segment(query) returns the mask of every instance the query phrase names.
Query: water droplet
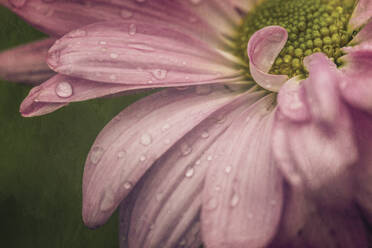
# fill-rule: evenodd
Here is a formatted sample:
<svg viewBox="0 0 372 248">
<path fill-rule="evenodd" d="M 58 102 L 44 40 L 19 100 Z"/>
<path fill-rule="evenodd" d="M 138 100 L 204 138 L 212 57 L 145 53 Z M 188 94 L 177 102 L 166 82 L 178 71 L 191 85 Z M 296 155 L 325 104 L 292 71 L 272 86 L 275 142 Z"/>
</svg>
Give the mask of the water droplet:
<svg viewBox="0 0 372 248">
<path fill-rule="evenodd" d="M 93 147 L 90 153 L 90 160 L 93 164 L 97 164 L 100 160 L 101 159 L 104 152 L 104 149 L 102 147 L 96 146 L 97 147 Z"/>
<path fill-rule="evenodd" d="M 145 155 L 141 155 L 139 159 L 142 163 L 143 162 L 146 160 L 146 156 Z"/>
<path fill-rule="evenodd" d="M 118 155 L 118 159 L 121 159 L 125 157 L 126 155 L 126 151 L 122 150 L 123 151 L 119 151 Z"/>
<path fill-rule="evenodd" d="M 159 80 L 162 80 L 166 78 L 167 77 L 167 73 L 169 73 L 165 70 L 161 69 L 155 69 L 157 70 L 152 70 L 152 72 L 151 72 L 154 77 Z"/>
<path fill-rule="evenodd" d="M 146 133 L 142 135 L 140 139 L 140 143 L 143 145 L 147 146 L 151 144 L 152 142 L 152 138 L 150 134 Z"/>
<path fill-rule="evenodd" d="M 116 53 L 111 53 L 110 56 L 110 58 L 115 59 L 116 59 L 120 56 Z"/>
<path fill-rule="evenodd" d="M 124 183 L 124 188 L 128 190 L 132 188 L 133 186 L 134 185 L 130 182 L 128 181 Z"/>
<path fill-rule="evenodd" d="M 184 91 L 188 89 L 190 87 L 186 86 L 182 86 L 184 87 L 176 87 L 176 89 L 180 91 Z"/>
<path fill-rule="evenodd" d="M 207 158 L 208 161 L 211 161 L 213 158 L 210 154 Z"/>
<path fill-rule="evenodd" d="M 238 204 L 240 200 L 238 195 L 235 193 L 234 193 L 231 199 L 230 206 L 232 207 L 236 207 Z"/>
<path fill-rule="evenodd" d="M 199 161 L 198 159 L 195 163 L 195 165 L 200 165 L 201 163 L 200 159 Z"/>
<path fill-rule="evenodd" d="M 103 211 L 107 211 L 111 210 L 111 209 L 114 204 L 114 196 L 112 191 L 110 190 L 106 190 L 103 195 L 103 197 L 100 205 L 100 209 Z"/>
<path fill-rule="evenodd" d="M 182 155 L 186 156 L 187 155 L 191 153 L 192 149 L 187 143 L 182 143 L 180 147 Z"/>
<path fill-rule="evenodd" d="M 133 17 L 133 12 L 130 11 L 125 9 L 122 9 L 120 12 L 120 16 L 124 19 L 129 19 Z"/>
<path fill-rule="evenodd" d="M 215 200 L 217 199 L 213 197 L 209 199 L 205 205 L 205 208 L 208 210 L 213 210 L 217 208 L 218 204 L 217 200 Z"/>
<path fill-rule="evenodd" d="M 129 27 L 129 32 L 128 30 L 129 35 L 135 35 L 137 31 L 137 28 L 135 24 L 130 24 Z"/>
<path fill-rule="evenodd" d="M 216 120 L 217 118 L 217 123 L 221 124 L 222 123 L 225 121 L 225 116 L 222 112 L 221 114 L 217 115 Z"/>
<path fill-rule="evenodd" d="M 185 173 L 185 177 L 187 178 L 191 178 L 194 174 L 194 168 L 190 167 L 192 168 L 188 168 Z"/>
<path fill-rule="evenodd" d="M 79 37 L 83 37 L 87 35 L 85 34 L 87 34 L 85 30 L 77 29 L 73 31 L 72 31 L 66 35 L 66 37 L 75 38 Z"/>
<path fill-rule="evenodd" d="M 198 85 L 195 90 L 197 94 L 202 95 L 206 95 L 211 93 L 212 91 L 212 89 L 210 85 Z"/>
<path fill-rule="evenodd" d="M 163 133 L 164 132 L 167 131 L 170 127 L 170 125 L 168 124 L 164 124 L 162 128 Z"/>
<path fill-rule="evenodd" d="M 144 44 L 136 43 L 135 43 L 128 44 L 128 47 L 131 48 L 145 52 L 153 52 L 156 50 L 152 47 Z"/>
<path fill-rule="evenodd" d="M 59 97 L 65 98 L 69 97 L 73 94 L 73 90 L 71 85 L 70 83 L 66 81 L 61 81 L 63 82 L 60 82 L 56 85 L 55 92 Z"/>
<path fill-rule="evenodd" d="M 232 168 L 231 166 L 227 166 L 226 168 L 225 166 L 225 172 L 228 174 L 231 172 Z"/>
<path fill-rule="evenodd" d="M 208 131 L 204 131 L 203 133 L 202 131 L 201 137 L 205 139 L 209 137 L 209 135 Z"/>
<path fill-rule="evenodd" d="M 104 45 L 108 44 L 107 43 L 106 41 L 100 41 L 99 44 Z"/>
<path fill-rule="evenodd" d="M 21 8 L 26 4 L 27 0 L 10 0 L 10 4 L 14 7 L 17 8 Z"/>
</svg>

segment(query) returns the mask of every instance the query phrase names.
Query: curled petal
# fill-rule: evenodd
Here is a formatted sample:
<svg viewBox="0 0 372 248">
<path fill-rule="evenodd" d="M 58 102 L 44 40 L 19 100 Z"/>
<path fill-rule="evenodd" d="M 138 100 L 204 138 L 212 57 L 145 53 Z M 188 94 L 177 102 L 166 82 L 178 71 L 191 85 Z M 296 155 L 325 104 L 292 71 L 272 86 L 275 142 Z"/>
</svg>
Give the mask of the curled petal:
<svg viewBox="0 0 372 248">
<path fill-rule="evenodd" d="M 304 186 L 311 191 L 324 190 L 320 194 L 324 193 L 329 199 L 326 203 L 339 202 L 338 200 L 348 199 L 350 196 L 351 183 L 349 174 L 351 166 L 354 164 L 358 156 L 350 116 L 346 107 L 340 99 L 338 92 L 338 74 L 333 65 L 327 62 L 325 55 L 315 54 L 310 57 L 305 63 L 310 73 L 309 78 L 302 83 L 304 88 L 310 112 L 311 118 L 304 122 L 294 122 L 278 111 L 273 139 L 273 150 L 280 169 L 282 170 L 283 174 L 292 185 L 297 187 Z"/>
<path fill-rule="evenodd" d="M 101 82 L 124 84 L 161 84 L 165 87 L 169 84 L 198 84 L 202 82 L 211 83 L 236 76 L 236 70 L 230 67 L 229 63 L 206 43 L 175 30 L 169 28 L 147 24 L 134 24 L 130 22 L 106 22 L 91 25 L 71 32 L 56 42 L 49 52 L 48 63 L 55 71 L 68 75 Z"/>
<path fill-rule="evenodd" d="M 219 138 L 231 124 L 235 116 L 239 115 L 241 110 L 251 103 L 255 101 L 264 94 L 260 93 L 251 93 L 253 94 L 243 95 L 239 100 L 232 103 L 219 110 L 201 123 L 176 144 L 155 163 L 143 179 L 143 189 L 138 196 L 132 216 L 131 221 L 131 229 L 129 237 L 131 247 L 160 247 L 169 248 L 176 247 L 176 243 L 183 243 L 187 247 L 194 247 L 189 243 L 193 243 L 194 239 L 200 235 L 198 226 L 199 214 L 201 203 L 201 188 L 203 188 L 205 173 L 209 165 L 207 158 L 202 154 L 215 142 L 219 142 Z M 190 238 L 184 238 L 185 232 L 190 232 Z M 218 121 L 222 115 L 225 121 Z"/>
<path fill-rule="evenodd" d="M 371 19 L 372 15 L 372 0 L 357 0 L 357 4 L 351 17 L 349 21 L 349 28 L 353 30 L 354 30 L 360 27 L 365 24 Z"/>
<path fill-rule="evenodd" d="M 54 74 L 49 68 L 46 63 L 47 50 L 51 47 L 55 40 L 55 39 L 50 38 L 44 40 L 33 42 L 29 44 L 14 48 L 0 53 L 0 76 L 4 79 L 10 81 L 16 82 L 36 84 L 46 80 Z"/>
<path fill-rule="evenodd" d="M 272 110 L 273 96 L 269 95 L 260 100 L 249 108 L 242 110 L 222 138 L 213 145 L 205 154 L 204 159 L 210 164 L 207 173 L 203 190 L 202 215 L 202 237 L 207 247 L 219 248 L 230 247 L 266 247 L 274 236 L 277 230 L 282 210 L 282 178 L 272 160 L 270 147 L 273 118 Z"/>
<path fill-rule="evenodd" d="M 286 82 L 280 90 L 278 96 L 278 105 L 281 113 L 291 120 L 296 121 L 304 121 L 309 119 L 310 115 L 306 100 L 304 88 L 300 86 L 300 80 L 295 77 Z"/>
<path fill-rule="evenodd" d="M 88 226 L 95 227 L 103 224 L 110 216 L 119 204 L 126 196 L 137 182 L 151 166 L 160 157 L 182 137 L 218 109 L 234 100 L 237 96 L 222 87 L 201 89 L 197 87 L 180 91 L 176 89 L 163 91 L 147 97 L 127 108 L 110 122 L 103 130 L 97 138 L 88 156 L 85 167 L 83 182 L 83 219 Z M 187 115 L 188 121 L 184 120 Z"/>
<path fill-rule="evenodd" d="M 288 75 L 276 75 L 268 73 L 277 57 L 287 41 L 288 35 L 287 31 L 283 28 L 279 26 L 269 26 L 260 30 L 253 34 L 248 43 L 247 52 L 248 52 L 249 62 L 250 71 L 255 81 L 262 87 L 268 90 L 277 92 L 281 87 L 288 79 Z"/>
<path fill-rule="evenodd" d="M 345 98 L 348 103 L 357 108 L 359 108 L 372 113 L 372 58 L 372 47 L 367 44 L 354 47 L 347 50 L 348 54 L 343 57 L 346 65 L 343 69 L 344 77 L 340 85 L 340 89 L 344 98 Z"/>
</svg>

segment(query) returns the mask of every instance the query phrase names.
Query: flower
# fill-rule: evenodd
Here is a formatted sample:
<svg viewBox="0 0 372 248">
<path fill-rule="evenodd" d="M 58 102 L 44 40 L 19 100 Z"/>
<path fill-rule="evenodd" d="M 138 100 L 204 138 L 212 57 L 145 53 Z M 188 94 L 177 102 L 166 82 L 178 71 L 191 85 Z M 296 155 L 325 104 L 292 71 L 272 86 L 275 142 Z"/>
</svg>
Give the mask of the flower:
<svg viewBox="0 0 372 248">
<path fill-rule="evenodd" d="M 23 116 L 34 116 L 49 113 L 71 102 L 153 88 L 166 88 L 139 101 L 121 112 L 99 134 L 87 158 L 83 181 L 83 220 L 90 228 L 103 225 L 120 204 L 120 240 L 122 247 L 198 247 L 202 242 L 208 247 L 368 247 L 367 224 L 371 222 L 371 156 L 372 106 L 370 81 L 372 22 L 372 2 L 368 0 L 351 1 L 347 0 L 299 0 L 231 1 L 204 0 L 183 1 L 167 0 L 107 1 L 93 0 L 86 3 L 14 0 L 3 3 L 32 24 L 53 36 L 61 36 L 48 51 L 47 63 L 58 74 L 32 90 L 21 106 Z"/>
</svg>

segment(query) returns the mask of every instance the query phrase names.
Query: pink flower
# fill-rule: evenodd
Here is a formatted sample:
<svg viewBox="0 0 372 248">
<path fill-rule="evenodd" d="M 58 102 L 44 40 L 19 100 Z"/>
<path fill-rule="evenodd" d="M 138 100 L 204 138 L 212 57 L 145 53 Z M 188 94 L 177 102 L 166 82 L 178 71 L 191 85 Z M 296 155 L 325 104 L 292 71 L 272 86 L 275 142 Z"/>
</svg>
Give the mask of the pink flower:
<svg viewBox="0 0 372 248">
<path fill-rule="evenodd" d="M 22 116 L 34 116 L 49 113 L 72 102 L 154 88 L 166 88 L 139 101 L 118 114 L 99 134 L 87 158 L 83 181 L 83 220 L 91 228 L 104 224 L 116 208 L 120 207 L 120 247 L 197 247 L 203 243 L 210 248 L 272 247 L 368 247 L 366 223 L 372 224 L 371 146 L 372 142 L 372 0 L 351 1 L 295 0 L 238 1 L 204 0 L 177 1 L 173 0 L 94 0 L 83 3 L 33 0 L 11 0 L 5 4 L 36 27 L 54 37 L 62 36 L 48 51 L 47 64 L 58 74 L 32 90 L 21 106 Z M 8 66 L 8 72 L 20 70 L 15 66 Z M 16 49 L 5 56 L 18 55 Z M 27 48 L 24 57 L 32 58 Z"/>
</svg>

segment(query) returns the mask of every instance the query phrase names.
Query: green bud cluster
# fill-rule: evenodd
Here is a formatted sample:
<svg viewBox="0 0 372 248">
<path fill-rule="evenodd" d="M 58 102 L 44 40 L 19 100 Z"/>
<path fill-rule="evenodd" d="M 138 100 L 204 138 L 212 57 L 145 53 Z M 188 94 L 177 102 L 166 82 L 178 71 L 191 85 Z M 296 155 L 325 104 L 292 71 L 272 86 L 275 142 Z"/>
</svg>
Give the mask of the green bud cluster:
<svg viewBox="0 0 372 248">
<path fill-rule="evenodd" d="M 303 65 L 303 58 L 317 52 L 323 52 L 336 63 L 340 63 L 339 59 L 343 54 L 341 50 L 352 38 L 354 34 L 347 31 L 348 23 L 355 4 L 355 0 L 264 0 L 251 12 L 245 17 L 243 22 L 238 31 L 239 35 L 236 40 L 237 48 L 235 53 L 239 56 L 248 64 L 249 60 L 247 56 L 247 45 L 250 38 L 255 32 L 265 27 L 273 25 L 277 25 L 286 29 L 288 33 L 288 40 L 285 46 L 282 50 L 271 68 L 270 73 L 275 74 L 285 74 L 291 77 L 298 75 L 302 76 L 306 76 L 306 71 Z"/>
</svg>

